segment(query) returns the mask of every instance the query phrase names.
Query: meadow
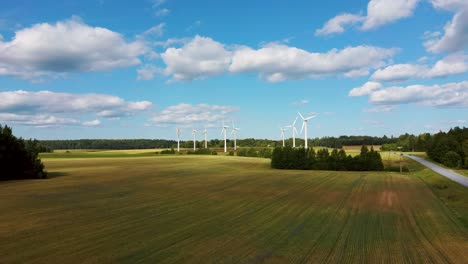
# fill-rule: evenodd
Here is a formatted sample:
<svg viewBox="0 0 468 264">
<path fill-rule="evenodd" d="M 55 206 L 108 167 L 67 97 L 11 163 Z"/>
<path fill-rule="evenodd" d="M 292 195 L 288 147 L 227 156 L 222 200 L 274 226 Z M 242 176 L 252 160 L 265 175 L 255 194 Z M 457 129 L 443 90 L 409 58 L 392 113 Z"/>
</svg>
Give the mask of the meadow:
<svg viewBox="0 0 468 264">
<path fill-rule="evenodd" d="M 142 151 L 121 151 L 69 153 L 63 152 L 43 155 L 43 160 L 52 178 L 45 180 L 8 181 L 0 183 L 0 257 L 0 263 L 106 263 L 110 262 L 129 263 L 334 263 L 465 263 L 468 258 L 468 188 L 458 185 L 411 161 L 406 161 L 410 172 L 401 174 L 396 172 L 353 172 L 274 170 L 269 168 L 269 159 L 219 156 L 157 155 L 152 150 Z M 398 159 L 388 153 L 389 161 Z"/>
</svg>

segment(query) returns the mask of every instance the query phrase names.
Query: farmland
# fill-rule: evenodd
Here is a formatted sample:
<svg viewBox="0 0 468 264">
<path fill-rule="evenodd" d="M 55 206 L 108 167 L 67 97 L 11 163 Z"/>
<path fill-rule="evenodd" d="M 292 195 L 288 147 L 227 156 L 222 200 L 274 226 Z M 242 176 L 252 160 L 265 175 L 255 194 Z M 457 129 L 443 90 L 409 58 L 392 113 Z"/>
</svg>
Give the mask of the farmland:
<svg viewBox="0 0 468 264">
<path fill-rule="evenodd" d="M 403 263 L 462 263 L 468 259 L 468 189 L 454 183 L 417 164 L 407 161 L 410 173 L 378 172 L 293 171 L 269 169 L 269 159 L 216 156 L 156 155 L 151 151 L 88 152 L 54 153 L 43 156 L 45 165 L 52 177 L 46 180 L 9 181 L 0 183 L 0 238 L 0 262 L 10 263 L 83 262 L 91 263 L 114 262 L 145 262 L 168 263 L 192 262 L 207 263 L 314 263 L 337 262 L 372 263 L 382 262 Z M 388 153 L 388 160 L 395 163 L 396 157 Z"/>
</svg>

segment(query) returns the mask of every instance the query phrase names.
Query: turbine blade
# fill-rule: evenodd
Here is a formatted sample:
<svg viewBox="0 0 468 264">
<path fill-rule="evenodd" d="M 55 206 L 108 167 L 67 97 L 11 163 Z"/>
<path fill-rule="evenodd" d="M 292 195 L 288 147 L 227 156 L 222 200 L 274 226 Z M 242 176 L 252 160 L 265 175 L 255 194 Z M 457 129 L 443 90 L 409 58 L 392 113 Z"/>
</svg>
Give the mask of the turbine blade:
<svg viewBox="0 0 468 264">
<path fill-rule="evenodd" d="M 298 118 L 297 116 L 292 124 L 293 128 L 294 127 L 296 122 Z"/>
<path fill-rule="evenodd" d="M 303 122 L 301 129 L 300 134 L 302 134 L 305 124 L 305 122 Z"/>
<path fill-rule="evenodd" d="M 297 112 L 302 119 L 304 120 L 304 118 L 300 112 Z"/>
</svg>

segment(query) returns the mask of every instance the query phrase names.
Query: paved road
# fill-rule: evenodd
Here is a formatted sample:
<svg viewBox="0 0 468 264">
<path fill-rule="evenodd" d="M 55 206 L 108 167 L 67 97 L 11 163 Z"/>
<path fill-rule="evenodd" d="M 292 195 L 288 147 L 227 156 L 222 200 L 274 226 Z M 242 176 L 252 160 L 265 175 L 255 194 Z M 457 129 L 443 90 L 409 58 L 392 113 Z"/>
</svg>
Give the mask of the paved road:
<svg viewBox="0 0 468 264">
<path fill-rule="evenodd" d="M 422 158 L 416 156 L 405 154 L 403 154 L 404 156 L 414 160 L 418 162 L 436 172 L 443 176 L 444 176 L 464 186 L 468 187 L 468 178 L 453 171 L 442 167 L 437 165 Z"/>
</svg>

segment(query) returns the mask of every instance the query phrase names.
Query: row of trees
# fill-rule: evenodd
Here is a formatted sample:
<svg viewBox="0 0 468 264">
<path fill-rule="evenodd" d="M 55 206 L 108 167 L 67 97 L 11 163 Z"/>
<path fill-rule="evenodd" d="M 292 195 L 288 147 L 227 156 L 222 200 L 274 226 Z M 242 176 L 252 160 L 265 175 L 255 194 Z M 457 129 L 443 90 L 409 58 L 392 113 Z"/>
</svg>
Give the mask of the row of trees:
<svg viewBox="0 0 468 264">
<path fill-rule="evenodd" d="M 38 152 L 42 152 L 46 149 L 36 140 L 24 140 L 14 136 L 10 127 L 0 125 L 0 165 L 1 171 L 0 176 L 0 180 L 22 179 L 33 178 L 46 178 L 47 174 L 41 161 L 38 157 Z"/>
<path fill-rule="evenodd" d="M 160 148 L 176 148 L 178 143 L 174 140 L 154 139 L 80 139 L 78 140 L 40 140 L 41 144 L 45 146 L 49 149 L 137 149 Z M 309 139 L 308 145 L 313 146 L 319 146 L 333 148 L 340 148 L 347 145 L 379 145 L 389 143 L 396 143 L 397 138 L 361 136 L 342 136 L 338 137 L 328 137 Z M 258 148 L 277 147 L 282 146 L 282 141 L 263 139 L 245 138 L 247 139 L 237 139 L 237 145 L 244 147 L 253 147 Z M 209 147 L 214 148 L 224 147 L 224 140 L 213 139 L 208 141 Z M 180 142 L 180 147 L 185 148 L 193 148 L 193 141 L 189 140 Z M 296 146 L 304 146 L 304 139 L 296 138 Z M 202 139 L 196 142 L 197 148 L 204 148 L 204 142 Z M 234 141 L 228 139 L 227 143 L 229 147 L 234 147 Z M 285 140 L 287 146 L 292 146 L 292 138 Z"/>
<path fill-rule="evenodd" d="M 423 151 L 427 153 L 428 157 L 435 161 L 450 167 L 468 168 L 468 128 L 455 127 L 446 132 L 439 132 L 432 135 L 428 133 L 421 134 L 416 136 L 408 134 L 401 135 L 395 143 L 382 145 L 381 150 L 387 151 L 388 150 L 397 150 L 400 146 L 402 151 Z"/>
<path fill-rule="evenodd" d="M 277 169 L 290 169 L 313 170 L 327 170 L 350 171 L 380 171 L 384 169 L 383 163 L 380 154 L 371 147 L 370 151 L 365 145 L 362 146 L 360 154 L 354 157 L 347 155 L 344 149 L 332 149 L 331 154 L 327 148 L 320 149 L 316 152 L 312 147 L 306 150 L 303 148 L 293 148 L 289 147 L 279 148 L 281 147 L 275 148 L 272 154 L 271 167 Z"/>
</svg>

